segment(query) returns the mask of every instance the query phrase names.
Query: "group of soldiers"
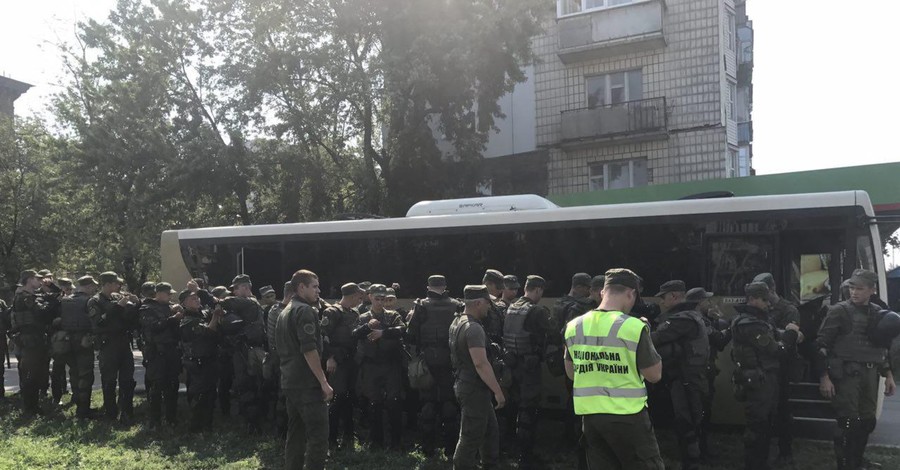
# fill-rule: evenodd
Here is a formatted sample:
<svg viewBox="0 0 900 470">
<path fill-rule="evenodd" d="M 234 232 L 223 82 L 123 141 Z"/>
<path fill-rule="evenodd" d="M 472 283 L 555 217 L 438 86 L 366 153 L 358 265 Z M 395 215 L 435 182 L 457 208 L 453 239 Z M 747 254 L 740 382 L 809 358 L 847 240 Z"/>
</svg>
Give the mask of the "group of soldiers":
<svg viewBox="0 0 900 470">
<path fill-rule="evenodd" d="M 176 425 L 180 373 L 185 372 L 192 431 L 211 430 L 216 403 L 224 415 L 230 415 L 232 395 L 249 432 L 259 432 L 264 419 L 271 417 L 277 433 L 285 437 L 287 468 L 323 468 L 328 450 L 353 449 L 356 441 L 366 441 L 370 448 L 404 450 L 403 430 L 417 427 L 418 446 L 427 457 L 441 452 L 457 469 L 496 466 L 501 440 L 523 469 L 541 466 L 535 451 L 544 373 L 565 376 L 566 325 L 600 306 L 607 278 L 580 273 L 573 275 L 570 292 L 548 307 L 542 304 L 545 280 L 531 274 L 521 286 L 517 277 L 488 268 L 479 284 L 466 286 L 463 300 L 450 297 L 444 275 L 429 276 L 425 293 L 409 311 L 397 306 L 397 285 L 348 282 L 342 286 L 340 300 L 331 305 L 319 298 L 318 277 L 308 270 L 297 271 L 285 285 L 281 300 L 272 286 L 261 287 L 256 298 L 248 275 L 237 275 L 229 286 L 207 290 L 203 279 L 192 280 L 178 293 L 167 283 L 144 283 L 139 296 L 121 292 L 123 280 L 114 272 L 57 281 L 49 271 L 24 271 L 8 313 L 9 321 L 0 324 L 16 346 L 23 412 L 41 415 L 40 397 L 50 389 L 53 404 L 63 398 L 67 367 L 77 418 L 90 419 L 94 358 L 98 357 L 103 395 L 102 417 L 133 423 L 134 365 L 133 340 L 143 352 L 150 426 Z M 803 338 L 797 307 L 776 293 L 774 276 L 763 272 L 746 286 L 746 304 L 736 306 L 737 316 L 729 322 L 712 306 L 710 292 L 675 279 L 661 285 L 655 302 L 643 302 L 640 296 L 627 314 L 644 320 L 662 363 L 662 379 L 648 389 L 654 422 L 671 415 L 685 469 L 697 469 L 710 450 L 706 446 L 719 353 L 732 342 L 734 395 L 746 411 L 745 469 L 768 469 L 770 437 L 778 436 L 779 462 L 792 464 L 788 386 Z M 871 304 L 876 288 L 874 273 L 859 270 L 845 283 L 847 299 L 830 308 L 817 335 L 813 370 L 820 374 L 822 395 L 833 399 L 839 426 L 834 446 L 839 469 L 869 468 L 862 457 L 868 435 L 874 428 L 878 374 L 884 377 L 888 394 L 895 388 L 886 352 L 900 325 L 900 317 Z M 564 418 L 567 442 L 580 442 L 581 423 L 570 393 Z M 576 448 L 579 468 L 599 468 L 583 445 Z M 639 468 L 622 461 L 623 468 Z"/>
</svg>

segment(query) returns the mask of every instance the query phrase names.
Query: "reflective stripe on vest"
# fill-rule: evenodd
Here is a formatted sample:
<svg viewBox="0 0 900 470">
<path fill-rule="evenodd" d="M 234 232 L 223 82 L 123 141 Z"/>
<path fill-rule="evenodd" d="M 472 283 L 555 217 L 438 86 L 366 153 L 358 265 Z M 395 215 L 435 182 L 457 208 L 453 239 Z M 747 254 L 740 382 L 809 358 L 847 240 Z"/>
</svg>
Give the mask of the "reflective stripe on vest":
<svg viewBox="0 0 900 470">
<path fill-rule="evenodd" d="M 637 349 L 641 334 L 646 325 L 639 319 L 630 317 L 620 312 L 605 312 L 594 310 L 567 323 L 565 335 L 566 342 L 575 370 L 573 393 L 574 408 L 577 415 L 596 414 L 600 413 L 624 415 L 638 413 L 646 407 L 647 401 L 646 387 L 637 366 Z"/>
</svg>

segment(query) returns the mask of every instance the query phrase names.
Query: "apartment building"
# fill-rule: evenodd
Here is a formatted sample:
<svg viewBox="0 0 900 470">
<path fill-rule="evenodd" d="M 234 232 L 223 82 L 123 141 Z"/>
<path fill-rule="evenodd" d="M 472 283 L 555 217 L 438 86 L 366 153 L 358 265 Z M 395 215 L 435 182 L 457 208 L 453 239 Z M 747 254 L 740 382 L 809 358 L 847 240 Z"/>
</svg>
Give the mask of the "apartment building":
<svg viewBox="0 0 900 470">
<path fill-rule="evenodd" d="M 557 0 L 555 16 L 533 43 L 538 60 L 527 69 L 529 80 L 500 102 L 507 119 L 498 121 L 499 132 L 492 135 L 486 153 L 486 182 L 481 189 L 483 194 L 509 194 L 513 188 L 497 181 L 518 180 L 518 193 L 559 194 L 752 175 L 752 24 L 746 14 L 746 0 Z M 522 166 L 522 170 L 508 175 L 497 171 Z M 526 137 L 524 129 L 533 122 L 535 135 Z M 534 171 L 538 166 L 546 172 L 539 175 Z M 530 188 L 522 182 L 534 181 Z"/>
</svg>

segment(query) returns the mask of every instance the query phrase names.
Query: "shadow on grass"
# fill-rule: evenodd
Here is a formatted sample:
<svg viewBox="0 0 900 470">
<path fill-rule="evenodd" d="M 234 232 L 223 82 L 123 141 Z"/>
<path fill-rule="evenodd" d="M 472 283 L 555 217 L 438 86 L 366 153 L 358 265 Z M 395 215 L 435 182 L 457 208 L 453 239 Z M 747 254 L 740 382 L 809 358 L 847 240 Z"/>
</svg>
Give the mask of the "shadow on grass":
<svg viewBox="0 0 900 470">
<path fill-rule="evenodd" d="M 151 430 L 147 425 L 147 404 L 141 395 L 135 398 L 137 423 L 129 426 L 102 420 L 79 421 L 74 419 L 74 406 L 44 407 L 52 410 L 48 415 L 34 419 L 23 418 L 19 410 L 20 403 L 16 395 L 0 402 L 0 462 L 16 464 L 20 467 L 34 466 L 49 467 L 98 467 L 95 462 L 115 461 L 110 456 L 133 458 L 125 467 L 132 468 L 281 468 L 283 464 L 283 440 L 270 431 L 249 435 L 239 417 L 224 418 L 216 412 L 214 431 L 196 434 L 187 431 L 189 410 L 183 397 L 179 402 L 179 426 Z M 444 459 L 426 459 L 418 452 L 396 453 L 370 450 L 358 445 L 353 451 L 336 452 L 329 460 L 328 469 L 406 469 L 429 470 L 448 469 L 452 465 Z M 539 428 L 536 452 L 549 470 L 573 469 L 577 467 L 575 453 L 570 443 L 559 442 L 563 433 L 561 423 L 545 419 Z M 703 468 L 712 470 L 737 468 L 741 466 L 743 453 L 741 429 L 717 429 L 710 437 L 710 447 L 714 455 Z M 796 469 L 816 469 L 833 468 L 833 454 L 829 442 L 796 441 L 794 448 Z M 667 468 L 680 468 L 680 459 L 674 430 L 658 428 L 657 435 Z M 900 468 L 900 448 L 869 448 L 866 456 L 886 468 Z M 507 447 L 501 450 L 505 458 L 499 469 L 515 469 L 513 450 Z M 93 400 L 95 406 L 103 401 L 100 393 L 95 393 Z M 417 434 L 408 433 L 406 443 L 414 442 Z"/>
</svg>

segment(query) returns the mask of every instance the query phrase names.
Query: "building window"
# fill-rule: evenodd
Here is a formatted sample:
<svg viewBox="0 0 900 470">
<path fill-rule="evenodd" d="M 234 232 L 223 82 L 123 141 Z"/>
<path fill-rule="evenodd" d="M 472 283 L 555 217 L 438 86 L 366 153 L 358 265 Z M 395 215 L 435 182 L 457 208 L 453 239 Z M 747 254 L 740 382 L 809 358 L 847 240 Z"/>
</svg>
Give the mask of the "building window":
<svg viewBox="0 0 900 470">
<path fill-rule="evenodd" d="M 602 163 L 598 163 L 589 165 L 589 191 L 596 191 L 616 189 L 624 189 L 648 185 L 648 171 L 646 158 L 639 159 Z"/>
<path fill-rule="evenodd" d="M 739 148 L 738 153 L 738 176 L 743 177 L 750 176 L 751 169 L 750 152 L 750 148 L 746 146 Z"/>
<path fill-rule="evenodd" d="M 640 0 L 558 0 L 558 16 L 562 16 L 580 13 L 586 11 L 602 9 L 626 4 L 633 3 Z"/>
<path fill-rule="evenodd" d="M 727 151 L 726 158 L 728 159 L 727 164 L 727 176 L 730 177 L 741 176 L 740 171 L 739 155 L 737 150 L 729 149 Z"/>
<path fill-rule="evenodd" d="M 727 85 L 727 95 L 726 112 L 728 120 L 735 120 L 736 104 L 736 84 L 729 82 Z"/>
<path fill-rule="evenodd" d="M 642 92 L 642 74 L 640 69 L 590 77 L 586 77 L 587 106 L 591 108 L 600 106 L 613 105 L 630 101 L 635 101 L 643 99 Z"/>
<path fill-rule="evenodd" d="M 736 37 L 735 16 L 734 12 L 730 11 L 726 11 L 726 26 L 727 46 L 729 51 L 736 51 Z"/>
</svg>

